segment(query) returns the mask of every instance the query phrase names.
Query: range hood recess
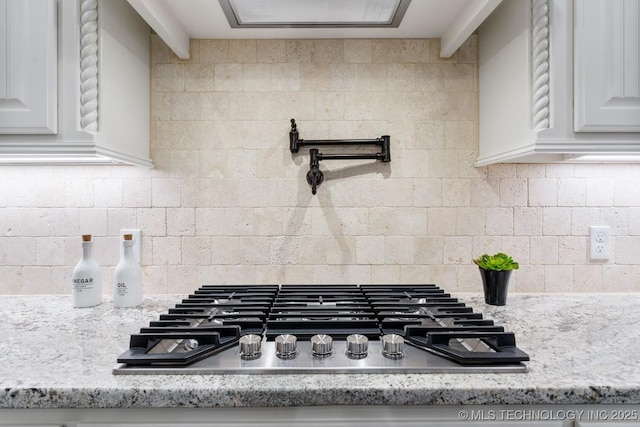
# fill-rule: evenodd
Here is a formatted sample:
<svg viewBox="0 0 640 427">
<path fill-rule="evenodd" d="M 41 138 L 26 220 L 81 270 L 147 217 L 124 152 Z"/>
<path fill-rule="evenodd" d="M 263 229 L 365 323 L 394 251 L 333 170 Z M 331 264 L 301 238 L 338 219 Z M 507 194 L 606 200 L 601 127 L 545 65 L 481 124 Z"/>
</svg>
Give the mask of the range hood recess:
<svg viewBox="0 0 640 427">
<path fill-rule="evenodd" d="M 398 27 L 411 0 L 318 0 L 301 2 L 300 0 L 218 0 L 232 28 L 318 28 L 323 27 L 330 28 L 353 27 Z"/>
<path fill-rule="evenodd" d="M 354 19 L 323 17 L 324 22 L 309 22 L 304 19 L 305 4 L 310 3 L 302 0 L 278 0 L 280 5 L 296 2 L 300 4 L 299 10 L 279 17 L 277 8 L 264 10 L 269 17 L 272 22 L 251 22 L 250 29 L 238 24 L 237 15 L 235 26 L 231 26 L 228 16 L 233 13 L 234 4 L 237 0 L 127 0 L 131 5 L 176 54 L 181 59 L 189 58 L 189 39 L 298 39 L 321 38 L 339 39 L 348 38 L 441 38 L 441 57 L 450 57 L 492 12 L 503 0 L 393 0 L 371 0 L 376 6 L 366 5 L 367 12 Z M 381 16 L 387 9 L 386 3 L 395 6 L 392 16 Z M 364 4 L 365 0 L 358 0 L 351 4 Z M 258 18 L 254 14 L 250 20 Z"/>
</svg>

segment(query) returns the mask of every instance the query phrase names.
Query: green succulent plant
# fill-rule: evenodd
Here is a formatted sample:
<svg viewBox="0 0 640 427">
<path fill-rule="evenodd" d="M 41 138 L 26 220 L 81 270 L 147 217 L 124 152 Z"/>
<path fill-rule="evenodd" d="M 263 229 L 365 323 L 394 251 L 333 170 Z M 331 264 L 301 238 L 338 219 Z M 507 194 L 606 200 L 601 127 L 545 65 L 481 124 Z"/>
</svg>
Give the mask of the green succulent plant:
<svg viewBox="0 0 640 427">
<path fill-rule="evenodd" d="M 481 268 L 486 270 L 501 271 L 513 270 L 519 268 L 519 264 L 506 254 L 502 253 L 498 253 L 494 255 L 484 254 L 477 258 L 472 261 Z"/>
</svg>

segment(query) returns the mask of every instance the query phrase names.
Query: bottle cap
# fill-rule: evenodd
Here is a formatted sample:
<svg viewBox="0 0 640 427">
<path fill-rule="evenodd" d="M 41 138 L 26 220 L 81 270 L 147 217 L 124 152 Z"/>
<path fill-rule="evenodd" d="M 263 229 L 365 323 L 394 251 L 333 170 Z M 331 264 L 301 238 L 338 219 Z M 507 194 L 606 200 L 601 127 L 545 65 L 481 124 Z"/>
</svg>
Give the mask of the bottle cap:
<svg viewBox="0 0 640 427">
<path fill-rule="evenodd" d="M 89 242 L 91 241 L 91 237 L 93 237 L 89 234 L 85 235 L 82 235 L 82 241 L 85 242 Z"/>
<path fill-rule="evenodd" d="M 124 234 L 123 236 L 124 240 L 133 240 L 133 238 L 132 234 Z"/>
</svg>

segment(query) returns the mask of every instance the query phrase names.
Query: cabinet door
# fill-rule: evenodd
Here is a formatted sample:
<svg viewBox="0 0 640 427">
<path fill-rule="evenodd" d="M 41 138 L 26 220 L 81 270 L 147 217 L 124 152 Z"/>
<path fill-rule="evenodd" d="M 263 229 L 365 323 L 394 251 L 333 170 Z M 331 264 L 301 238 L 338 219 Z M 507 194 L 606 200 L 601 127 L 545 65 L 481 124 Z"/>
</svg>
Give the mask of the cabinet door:
<svg viewBox="0 0 640 427">
<path fill-rule="evenodd" d="M 0 134 L 51 134 L 57 132 L 57 69 L 56 4 L 55 0 L 0 0 Z"/>
<path fill-rule="evenodd" d="M 575 77 L 574 94 L 574 131 L 579 132 L 640 132 L 640 0 L 591 0 L 574 2 L 574 73 Z"/>
</svg>

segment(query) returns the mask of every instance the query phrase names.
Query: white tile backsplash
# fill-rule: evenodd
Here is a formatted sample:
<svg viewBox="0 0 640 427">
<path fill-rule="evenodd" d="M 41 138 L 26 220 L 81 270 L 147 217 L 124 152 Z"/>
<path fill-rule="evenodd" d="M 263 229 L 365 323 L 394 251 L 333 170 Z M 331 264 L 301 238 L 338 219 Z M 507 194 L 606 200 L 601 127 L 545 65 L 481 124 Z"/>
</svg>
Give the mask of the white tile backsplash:
<svg viewBox="0 0 640 427">
<path fill-rule="evenodd" d="M 640 292 L 640 165 L 503 164 L 474 168 L 478 142 L 477 39 L 474 35 L 449 59 L 438 58 L 439 40 L 192 40 L 190 60 L 178 60 L 157 35 L 152 38 L 151 153 L 157 168 L 152 170 L 122 166 L 52 167 L 0 167 L 0 294 L 70 293 L 69 276 L 80 255 L 80 233 L 94 234 L 94 255 L 104 267 L 104 293 L 111 293 L 112 270 L 118 261 L 120 228 L 141 228 L 145 293 L 187 293 L 204 283 L 437 283 L 451 291 L 481 291 L 481 279 L 471 259 L 485 252 L 509 252 L 521 265 L 512 276 L 512 292 Z M 306 147 L 296 156 L 288 151 L 289 119 L 296 118 L 301 139 L 372 138 L 391 134 L 391 164 L 356 161 L 322 161 L 325 180 L 313 197 L 304 177 L 309 167 Z M 588 260 L 588 226 L 611 225 L 612 257 L 603 263 Z"/>
</svg>

